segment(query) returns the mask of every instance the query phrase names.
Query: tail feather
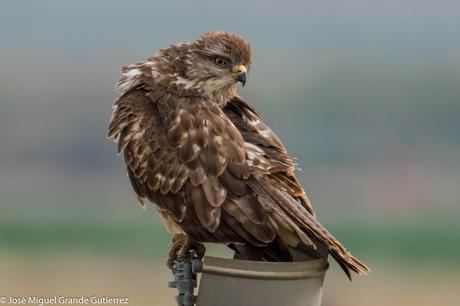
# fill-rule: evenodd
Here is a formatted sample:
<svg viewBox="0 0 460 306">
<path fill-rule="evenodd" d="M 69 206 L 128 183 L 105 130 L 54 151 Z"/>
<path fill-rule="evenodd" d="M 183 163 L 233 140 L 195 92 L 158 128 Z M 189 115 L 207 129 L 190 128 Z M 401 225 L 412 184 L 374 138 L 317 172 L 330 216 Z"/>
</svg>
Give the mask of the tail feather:
<svg viewBox="0 0 460 306">
<path fill-rule="evenodd" d="M 360 275 L 366 275 L 370 270 L 365 264 L 358 259 L 353 256 L 343 245 L 340 241 L 339 241 L 313 217 L 310 217 L 309 223 L 314 230 L 314 232 L 318 235 L 317 238 L 321 241 L 326 244 L 329 249 L 331 255 L 341 267 L 347 275 L 351 281 L 351 277 L 350 270 Z"/>
<path fill-rule="evenodd" d="M 356 258 L 354 257 L 349 253 L 348 252 L 349 257 L 345 258 L 341 255 L 335 251 L 331 251 L 331 255 L 336 261 L 345 273 L 350 280 L 352 280 L 352 277 L 350 271 L 351 270 L 358 274 L 359 275 L 367 275 L 367 273 L 371 271 L 370 270 L 366 265 Z"/>
<path fill-rule="evenodd" d="M 319 241 L 325 245 L 331 255 L 341 267 L 351 280 L 351 275 L 350 270 L 360 275 L 367 274 L 370 270 L 366 265 L 356 258 L 326 229 L 320 224 L 314 216 L 310 213 L 297 201 L 287 193 L 274 187 L 270 184 L 263 184 L 256 180 L 252 180 L 251 186 L 257 193 L 261 197 L 265 200 L 264 203 L 270 205 L 272 210 L 276 212 L 281 210 L 282 214 L 279 215 L 288 223 L 294 223 L 303 230 L 309 237 Z M 310 239 L 306 240 L 302 239 L 302 235 L 298 236 L 306 246 L 315 248 Z"/>
</svg>

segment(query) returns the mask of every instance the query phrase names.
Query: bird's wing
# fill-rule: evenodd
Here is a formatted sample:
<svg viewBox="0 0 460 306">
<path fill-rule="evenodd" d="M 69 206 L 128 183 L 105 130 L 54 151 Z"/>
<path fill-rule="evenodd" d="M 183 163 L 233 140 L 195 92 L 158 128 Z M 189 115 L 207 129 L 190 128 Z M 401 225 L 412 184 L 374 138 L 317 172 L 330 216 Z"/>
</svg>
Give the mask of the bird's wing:
<svg viewBox="0 0 460 306">
<path fill-rule="evenodd" d="M 312 215 L 314 215 L 314 210 L 303 188 L 295 176 L 295 164 L 292 157 L 288 154 L 286 149 L 278 137 L 261 119 L 254 109 L 241 98 L 236 95 L 227 105 L 224 111 L 236 126 L 242 135 L 245 142 L 247 156 L 253 173 L 263 174 L 268 177 L 277 184 L 277 187 L 284 190 L 295 199 Z"/>
<path fill-rule="evenodd" d="M 294 165 L 278 138 L 260 119 L 258 115 L 242 99 L 234 98 L 224 110 L 213 104 L 193 96 L 176 96 L 165 90 L 153 90 L 139 86 L 124 93 L 115 103 L 115 110 L 109 126 L 108 136 L 118 141 L 118 149 L 124 153 L 130 179 L 140 201 L 147 198 L 169 214 L 180 227 L 200 241 L 228 243 L 242 243 L 258 246 L 264 246 L 276 239 L 277 235 L 292 238 L 292 231 L 306 245 L 314 247 L 314 239 L 324 242 L 346 270 L 364 271 L 364 266 L 351 256 L 338 241 L 317 222 L 302 188 L 293 175 Z"/>
<path fill-rule="evenodd" d="M 236 212 L 222 211 L 221 207 L 227 199 L 227 193 L 238 193 L 242 186 L 237 182 L 248 178 L 250 170 L 246 161 L 243 138 L 236 128 L 218 106 L 193 96 L 179 97 L 162 90 L 155 91 L 136 88 L 125 93 L 115 103 L 115 110 L 110 123 L 108 136 L 118 141 L 118 150 L 124 153 L 130 179 L 138 198 L 142 201 L 147 198 L 169 213 L 177 223 L 181 223 L 186 215 L 192 214 L 208 232 L 214 232 L 221 222 L 221 216 Z M 226 207 L 232 207 L 237 204 L 226 204 Z"/>
<path fill-rule="evenodd" d="M 302 187 L 294 175 L 294 164 L 280 140 L 268 126 L 264 124 L 254 109 L 239 97 L 234 97 L 224 110 L 226 114 L 240 131 L 245 142 L 247 160 L 251 168 L 251 176 L 248 180 L 248 184 L 257 195 L 259 202 L 269 210 L 273 211 L 278 221 L 278 225 L 283 224 L 288 224 L 288 229 L 296 233 L 304 245 L 314 248 L 317 241 L 325 244 L 333 256 L 350 278 L 350 269 L 360 274 L 369 271 L 367 267 L 347 251 L 344 246 L 317 221 L 314 215 L 312 207 Z M 287 240 L 283 235 L 282 231 L 278 231 L 281 238 Z"/>
</svg>

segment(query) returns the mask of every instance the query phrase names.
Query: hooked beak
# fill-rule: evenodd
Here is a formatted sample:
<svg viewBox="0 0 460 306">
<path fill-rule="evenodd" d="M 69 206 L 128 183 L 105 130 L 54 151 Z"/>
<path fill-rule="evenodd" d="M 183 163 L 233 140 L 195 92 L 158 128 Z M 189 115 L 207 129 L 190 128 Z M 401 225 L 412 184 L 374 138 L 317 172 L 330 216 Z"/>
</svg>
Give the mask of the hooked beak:
<svg viewBox="0 0 460 306">
<path fill-rule="evenodd" d="M 236 80 L 242 83 L 243 88 L 244 87 L 247 79 L 247 68 L 243 65 L 238 65 L 234 67 L 234 71 L 238 73 L 236 76 Z"/>
</svg>

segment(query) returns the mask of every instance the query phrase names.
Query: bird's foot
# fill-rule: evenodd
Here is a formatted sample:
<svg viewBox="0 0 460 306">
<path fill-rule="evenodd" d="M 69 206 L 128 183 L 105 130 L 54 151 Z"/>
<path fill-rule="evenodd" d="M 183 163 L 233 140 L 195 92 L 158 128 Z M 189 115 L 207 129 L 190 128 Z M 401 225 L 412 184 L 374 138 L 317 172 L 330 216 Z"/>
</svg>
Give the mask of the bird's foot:
<svg viewBox="0 0 460 306">
<path fill-rule="evenodd" d="M 196 257 L 200 258 L 200 259 L 204 257 L 206 249 L 205 245 L 192 240 L 188 235 L 182 234 L 176 234 L 173 238 L 172 242 L 169 247 L 167 265 L 171 269 L 173 269 L 176 262 L 183 259 L 188 256 L 193 252 Z"/>
</svg>

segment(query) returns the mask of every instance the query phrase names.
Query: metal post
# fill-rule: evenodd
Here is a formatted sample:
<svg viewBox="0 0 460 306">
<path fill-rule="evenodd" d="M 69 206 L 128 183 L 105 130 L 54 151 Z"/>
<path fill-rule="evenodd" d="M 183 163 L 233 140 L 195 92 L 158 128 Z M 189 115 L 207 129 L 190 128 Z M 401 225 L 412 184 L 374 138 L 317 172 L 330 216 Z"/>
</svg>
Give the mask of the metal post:
<svg viewBox="0 0 460 306">
<path fill-rule="evenodd" d="M 179 306 L 191 306 L 195 305 L 197 298 L 194 294 L 194 290 L 197 286 L 197 273 L 200 273 L 202 270 L 203 264 L 202 260 L 197 257 L 192 251 L 188 256 L 180 260 L 177 260 L 172 269 L 174 280 L 168 283 L 170 288 L 175 288 L 178 290 L 178 294 L 176 297 L 176 301 Z"/>
<path fill-rule="evenodd" d="M 261 262 L 210 257 L 205 257 L 204 262 L 192 253 L 185 258 L 176 262 L 172 271 L 175 280 L 169 283 L 169 287 L 178 289 L 176 300 L 178 306 L 233 306 L 237 305 L 244 306 L 277 306 L 281 305 L 298 306 L 320 306 L 324 276 L 328 267 L 327 257 L 294 262 Z M 197 273 L 202 273 L 198 296 L 194 296 L 197 285 Z"/>
</svg>

